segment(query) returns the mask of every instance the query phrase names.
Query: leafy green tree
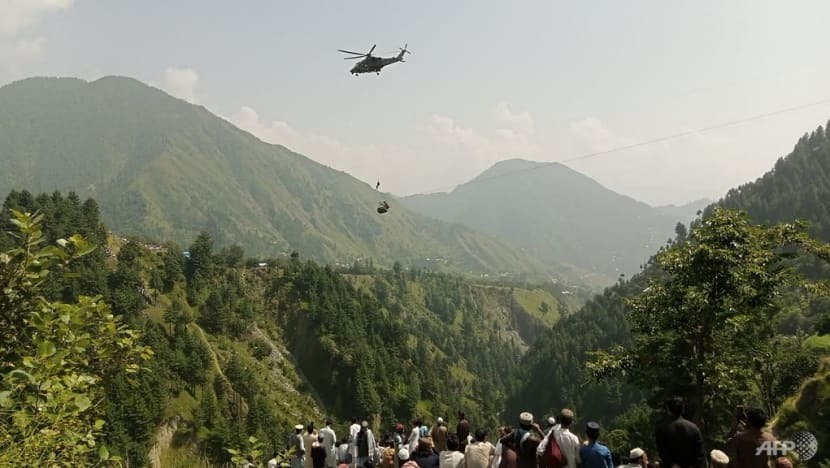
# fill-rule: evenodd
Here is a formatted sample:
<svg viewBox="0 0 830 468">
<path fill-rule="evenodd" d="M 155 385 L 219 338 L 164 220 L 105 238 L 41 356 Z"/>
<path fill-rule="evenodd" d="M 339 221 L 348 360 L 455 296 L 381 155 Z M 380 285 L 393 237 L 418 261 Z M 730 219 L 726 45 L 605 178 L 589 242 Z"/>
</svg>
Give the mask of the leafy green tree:
<svg viewBox="0 0 830 468">
<path fill-rule="evenodd" d="M 176 282 L 184 279 L 183 273 L 184 273 L 185 258 L 181 249 L 175 244 L 171 243 L 166 246 L 166 251 L 162 258 L 163 263 L 162 272 L 163 291 L 166 293 L 172 291 Z"/>
<path fill-rule="evenodd" d="M 213 241 L 210 235 L 206 232 L 201 232 L 190 247 L 190 253 L 184 264 L 184 271 L 187 282 L 187 292 L 188 300 L 192 305 L 196 305 L 200 303 L 204 300 L 203 291 L 207 288 L 214 273 L 215 265 L 213 254 Z"/>
<path fill-rule="evenodd" d="M 679 395 L 687 398 L 692 419 L 700 423 L 705 416 L 708 436 L 719 436 L 731 420 L 731 409 L 735 403 L 742 403 L 753 395 L 752 384 L 771 354 L 782 293 L 800 284 L 800 277 L 788 262 L 799 254 L 801 248 L 812 244 L 802 223 L 786 224 L 769 227 L 752 225 L 746 213 L 718 208 L 690 233 L 687 241 L 668 247 L 656 256 L 656 263 L 662 274 L 651 280 L 649 286 L 640 294 L 627 300 L 633 343 L 629 349 L 617 348 L 610 353 L 598 352 L 589 366 L 595 377 L 601 378 L 623 370 L 631 382 L 649 391 L 655 402 L 672 395 Z"/>
<path fill-rule="evenodd" d="M 53 302 L 44 298 L 40 289 L 50 275 L 57 275 L 73 261 L 91 252 L 95 248 L 80 236 L 57 240 L 56 245 L 44 245 L 44 236 L 41 225 L 44 216 L 13 211 L 12 223 L 19 232 L 19 244 L 0 255 L 0 344 L 0 466 L 39 466 L 57 464 L 69 466 L 85 466 L 111 458 L 106 447 L 98 443 L 105 425 L 101 402 L 105 395 L 104 381 L 119 372 L 138 373 L 142 361 L 150 358 L 152 351 L 138 343 L 139 335 L 122 324 L 98 297 L 81 296 L 76 304 Z"/>
<path fill-rule="evenodd" d="M 203 308 L 202 315 L 200 319 L 200 323 L 207 331 L 215 333 L 220 333 L 224 330 L 229 318 L 229 312 L 226 305 L 221 296 L 217 291 L 212 291 L 208 297 Z"/>
</svg>

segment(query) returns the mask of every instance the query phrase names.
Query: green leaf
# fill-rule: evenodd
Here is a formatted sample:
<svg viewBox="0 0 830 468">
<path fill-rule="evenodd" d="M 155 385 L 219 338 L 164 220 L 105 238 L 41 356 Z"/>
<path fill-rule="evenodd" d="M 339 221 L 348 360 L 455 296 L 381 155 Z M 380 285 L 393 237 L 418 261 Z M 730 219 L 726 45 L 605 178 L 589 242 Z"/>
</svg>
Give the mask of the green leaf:
<svg viewBox="0 0 830 468">
<path fill-rule="evenodd" d="M 38 354 L 42 356 L 47 357 L 54 355 L 56 352 L 56 348 L 55 344 L 50 341 L 43 341 L 38 344 Z"/>
<path fill-rule="evenodd" d="M 109 458 L 109 452 L 106 446 L 102 444 L 99 448 L 98 454 L 100 459 L 103 460 L 108 460 Z"/>
<path fill-rule="evenodd" d="M 87 395 L 83 394 L 77 394 L 74 399 L 75 400 L 75 404 L 78 408 L 78 410 L 82 412 L 88 409 L 92 404 L 91 400 Z"/>
<path fill-rule="evenodd" d="M 14 401 L 11 398 L 11 391 L 2 391 L 4 392 L 0 392 L 0 407 L 5 408 L 10 408 L 14 405 Z"/>
</svg>

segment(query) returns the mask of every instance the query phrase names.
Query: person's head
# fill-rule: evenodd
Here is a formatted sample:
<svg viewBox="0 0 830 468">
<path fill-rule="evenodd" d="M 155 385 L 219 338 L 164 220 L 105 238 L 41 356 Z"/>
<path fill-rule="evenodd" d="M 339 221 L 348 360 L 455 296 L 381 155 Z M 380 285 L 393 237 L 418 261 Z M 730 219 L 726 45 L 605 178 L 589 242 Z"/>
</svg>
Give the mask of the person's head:
<svg viewBox="0 0 830 468">
<path fill-rule="evenodd" d="M 685 409 L 685 405 L 683 399 L 678 396 L 670 398 L 665 401 L 665 406 L 669 414 L 674 418 L 678 418 L 682 416 Z"/>
<path fill-rule="evenodd" d="M 531 413 L 527 412 L 522 412 L 519 416 L 519 422 L 521 427 L 526 429 L 531 427 L 533 423 L 533 416 Z"/>
<path fill-rule="evenodd" d="M 715 449 L 710 452 L 710 457 L 712 464 L 713 468 L 724 468 L 728 466 L 730 460 L 726 453 L 720 450 Z"/>
<path fill-rule="evenodd" d="M 452 433 L 448 435 L 447 440 L 447 447 L 449 451 L 458 451 L 460 447 L 460 442 L 458 436 L 454 433 Z"/>
<path fill-rule="evenodd" d="M 332 420 L 328 419 L 326 419 L 325 424 L 327 426 L 331 426 L 333 424 Z"/>
<path fill-rule="evenodd" d="M 598 423 L 591 421 L 586 424 L 586 434 L 587 438 L 591 441 L 596 441 L 599 437 L 600 430 L 600 426 Z"/>
<path fill-rule="evenodd" d="M 405 429 L 403 424 L 402 423 L 398 423 L 395 429 L 397 433 L 403 433 Z"/>
<path fill-rule="evenodd" d="M 459 410 L 457 414 L 458 414 L 458 419 L 461 420 L 465 419 L 466 417 L 464 412 Z"/>
<path fill-rule="evenodd" d="M 436 421 L 436 425 L 441 426 L 443 426 L 445 423 L 442 417 L 438 417 Z"/>
<path fill-rule="evenodd" d="M 572 410 L 565 408 L 560 411 L 559 421 L 562 427 L 567 428 L 573 423 L 574 418 L 574 414 Z"/>
<path fill-rule="evenodd" d="M 404 462 L 408 460 L 409 460 L 410 456 L 409 450 L 404 446 L 398 452 L 398 457 L 400 461 Z"/>
<path fill-rule="evenodd" d="M 314 431 L 314 424 L 313 422 L 309 422 L 307 428 L 307 432 L 309 433 L 313 433 Z"/>
<path fill-rule="evenodd" d="M 554 417 L 552 416 L 551 416 L 546 419 L 545 424 L 546 428 L 549 428 L 555 426 L 556 422 Z"/>
<path fill-rule="evenodd" d="M 638 447 L 631 450 L 629 454 L 629 463 L 642 465 L 643 467 L 644 463 L 643 463 L 645 456 L 644 450 Z"/>
<path fill-rule="evenodd" d="M 751 428 L 756 429 L 762 429 L 766 424 L 768 419 L 766 413 L 762 409 L 753 407 L 746 410 L 747 422 Z"/>
<path fill-rule="evenodd" d="M 295 426 L 295 432 L 298 434 L 300 434 L 304 428 L 302 424 L 299 424 Z"/>
<path fill-rule="evenodd" d="M 352 416 L 351 419 L 351 423 L 353 424 L 357 424 L 358 420 L 358 419 L 356 416 Z"/>
<path fill-rule="evenodd" d="M 431 440 L 425 437 L 423 437 L 419 439 L 418 444 L 418 451 L 421 452 L 426 452 L 431 450 L 432 449 L 432 445 Z"/>
<path fill-rule="evenodd" d="M 424 424 L 422 418 L 418 417 L 413 420 L 413 426 L 418 427 L 419 427 Z"/>
<path fill-rule="evenodd" d="M 272 458 L 277 458 L 278 454 L 278 451 L 275 450 L 272 455 Z"/>
<path fill-rule="evenodd" d="M 362 432 L 366 432 L 368 429 L 368 422 L 364 420 L 363 422 L 362 420 L 360 431 Z"/>
<path fill-rule="evenodd" d="M 478 442 L 483 442 L 485 441 L 487 436 L 487 431 L 484 429 L 480 428 L 475 431 L 475 440 Z"/>
</svg>

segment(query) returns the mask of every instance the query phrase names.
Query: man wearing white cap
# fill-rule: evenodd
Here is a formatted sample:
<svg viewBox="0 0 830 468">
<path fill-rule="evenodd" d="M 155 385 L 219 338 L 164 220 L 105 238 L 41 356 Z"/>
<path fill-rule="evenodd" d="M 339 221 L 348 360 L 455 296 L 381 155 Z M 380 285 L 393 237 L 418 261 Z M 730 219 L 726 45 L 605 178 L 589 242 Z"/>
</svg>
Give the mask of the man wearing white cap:
<svg viewBox="0 0 830 468">
<path fill-rule="evenodd" d="M 403 446 L 397 453 L 398 460 L 401 468 L 419 468 L 418 464 L 410 460 L 410 453 L 407 447 Z"/>
<path fill-rule="evenodd" d="M 289 448 L 293 449 L 294 452 L 291 458 L 291 468 L 302 468 L 304 467 L 306 451 L 302 434 L 304 427 L 301 423 L 295 426 L 295 433 L 289 438 Z"/>
<path fill-rule="evenodd" d="M 534 422 L 532 413 L 527 412 L 522 412 L 519 417 L 519 426 L 509 437 L 513 437 L 513 442 L 518 449 L 518 468 L 536 468 L 537 464 L 537 448 L 545 436 L 542 430 L 538 424 Z"/>
<path fill-rule="evenodd" d="M 629 454 L 629 460 L 627 465 L 623 465 L 627 468 L 646 468 L 648 463 L 648 459 L 646 454 L 643 449 L 638 447 L 631 450 Z"/>
<path fill-rule="evenodd" d="M 554 430 L 559 427 L 558 426 L 554 417 L 550 416 L 551 417 L 548 417 L 545 423 L 544 434 L 546 436 L 553 430 Z"/>
<path fill-rule="evenodd" d="M 431 429 L 430 434 L 434 449 L 439 453 L 447 450 L 448 430 L 443 418 L 438 417 L 435 426 Z"/>
<path fill-rule="evenodd" d="M 368 421 L 363 420 L 356 437 L 356 445 L 358 457 L 357 462 L 357 467 L 360 468 L 367 466 L 367 464 L 373 464 L 372 459 L 373 455 L 376 451 L 376 442 L 373 434 L 371 430 L 368 426 Z"/>
</svg>

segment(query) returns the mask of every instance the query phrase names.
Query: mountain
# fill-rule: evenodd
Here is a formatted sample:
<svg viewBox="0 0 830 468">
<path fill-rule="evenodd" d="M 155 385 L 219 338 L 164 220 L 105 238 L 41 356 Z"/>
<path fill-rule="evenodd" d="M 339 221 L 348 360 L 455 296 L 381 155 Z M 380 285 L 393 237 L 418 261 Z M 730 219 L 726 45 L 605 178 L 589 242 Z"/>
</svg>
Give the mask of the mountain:
<svg viewBox="0 0 830 468">
<path fill-rule="evenodd" d="M 665 205 L 656 207 L 656 209 L 668 215 L 673 217 L 683 224 L 687 224 L 694 220 L 698 216 L 698 212 L 703 210 L 708 206 L 712 204 L 713 200 L 706 198 L 702 198 L 682 205 Z"/>
<path fill-rule="evenodd" d="M 402 198 L 403 202 L 412 209 L 440 220 L 455 221 L 475 229 L 510 240 L 546 260 L 569 264 L 584 270 L 605 275 L 605 285 L 616 279 L 621 273 L 634 274 L 650 254 L 672 236 L 676 223 L 689 217 L 660 210 L 609 190 L 593 180 L 563 165 L 514 159 L 498 163 L 474 179 L 449 193 L 418 195 Z"/>
<path fill-rule="evenodd" d="M 631 416 L 640 412 L 637 404 L 644 395 L 641 391 L 621 382 L 588 383 L 585 363 L 591 358 L 590 353 L 596 350 L 630 345 L 631 337 L 625 301 L 643 292 L 648 285 L 648 280 L 658 273 L 650 261 L 644 271 L 625 281 L 621 281 L 590 300 L 576 313 L 560 321 L 537 340 L 523 357 L 521 385 L 508 399 L 508 411 L 527 410 L 537 412 L 553 411 L 566 405 L 574 405 L 584 415 L 602 420 L 613 430 L 616 422 L 631 421 Z M 801 137 L 791 153 L 777 162 L 772 170 L 756 180 L 729 191 L 724 198 L 704 209 L 703 218 L 710 216 L 716 206 L 745 210 L 754 222 L 765 224 L 781 223 L 801 219 L 809 221 L 811 234 L 821 241 L 830 243 L 830 141 L 825 130 L 820 128 Z M 827 412 L 827 398 L 814 395 L 818 388 L 826 392 L 827 370 L 826 363 L 811 380 L 806 381 L 799 392 L 779 410 L 779 428 L 811 431 L 820 438 L 819 447 L 830 447 L 830 434 L 827 430 L 826 417 L 815 417 L 816 404 L 823 405 L 821 411 Z M 827 357 L 830 351 L 830 299 L 818 297 L 805 304 L 790 304 L 785 313 L 780 333 L 784 336 L 805 332 L 813 335 L 803 346 Z M 830 269 L 825 263 L 808 261 L 801 269 L 813 279 L 826 280 L 830 277 Z M 549 389 L 544 398 L 538 398 L 540 388 Z M 792 368 L 799 369 L 807 362 L 800 362 Z M 781 368 L 781 376 L 793 370 Z M 798 380 L 787 383 L 797 386 Z"/>
<path fill-rule="evenodd" d="M 746 210 L 757 223 L 772 223 L 802 219 L 811 223 L 811 233 L 823 241 L 830 241 L 830 139 L 825 128 L 819 127 L 815 130 L 802 136 L 786 158 L 779 158 L 773 169 L 754 181 L 731 190 L 716 204 L 721 206 Z M 706 213 L 710 212 L 713 207 L 708 207 Z"/>
<path fill-rule="evenodd" d="M 129 78 L 107 77 L 91 82 L 70 78 L 31 78 L 0 87 L 0 193 L 24 189 L 31 192 L 70 191 L 98 200 L 105 223 L 116 232 L 178 242 L 184 246 L 200 231 L 208 231 L 219 245 L 239 244 L 252 254 L 271 257 L 297 250 L 321 262 L 350 264 L 354 259 L 370 257 L 389 267 L 395 261 L 437 269 L 481 273 L 524 272 L 548 275 L 558 269 L 504 242 L 462 226 L 436 222 L 408 210 L 387 194 L 380 194 L 348 174 L 325 167 L 282 146 L 265 143 L 205 110 Z M 391 202 L 392 210 L 383 217 L 374 211 L 381 197 Z"/>
</svg>

